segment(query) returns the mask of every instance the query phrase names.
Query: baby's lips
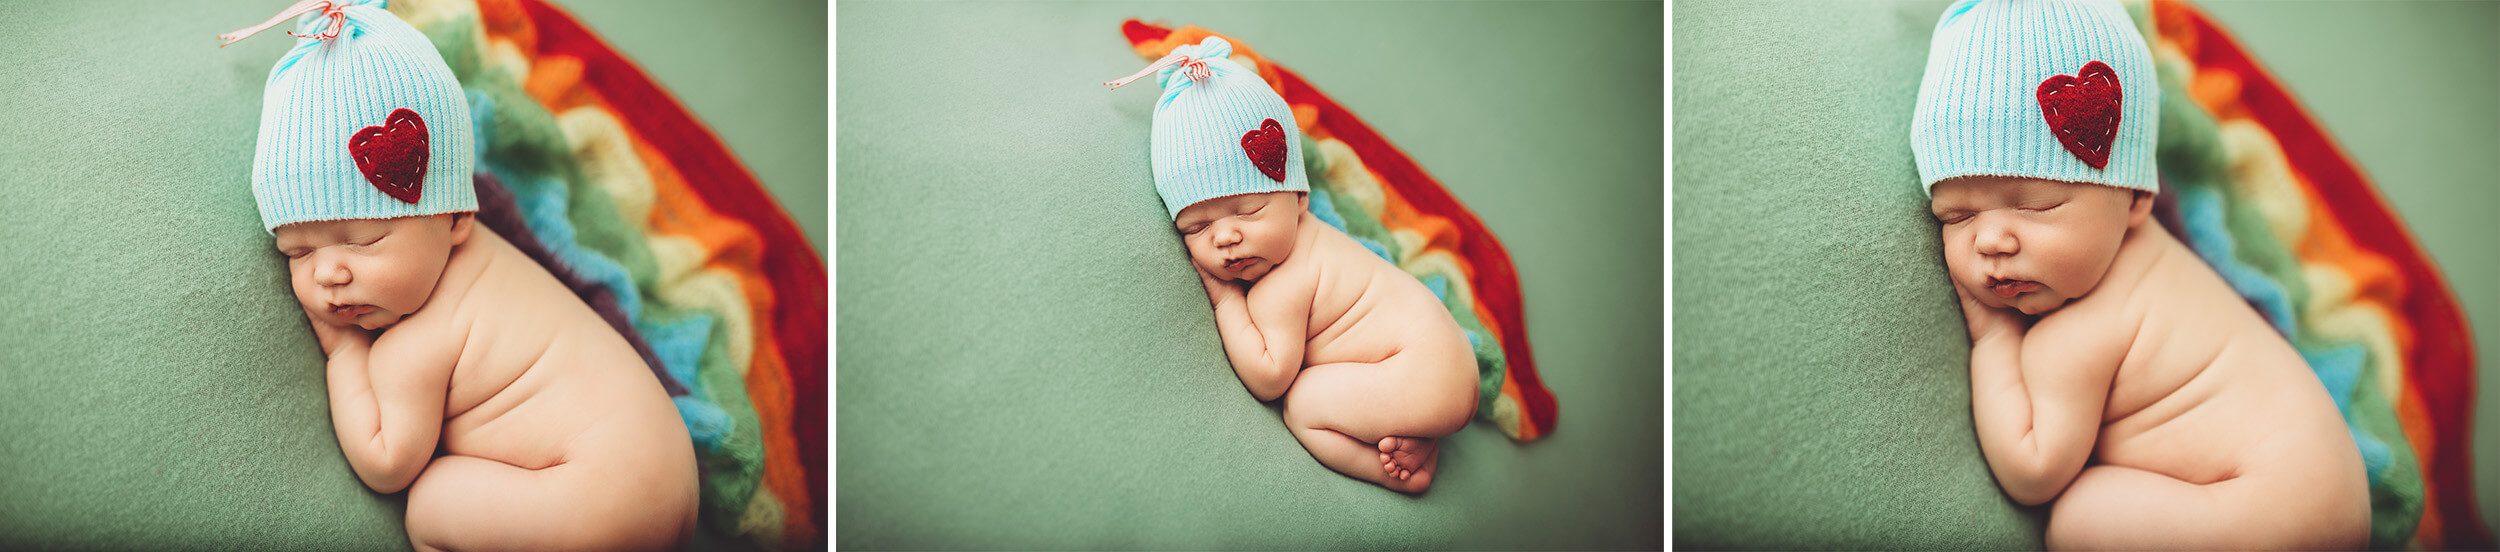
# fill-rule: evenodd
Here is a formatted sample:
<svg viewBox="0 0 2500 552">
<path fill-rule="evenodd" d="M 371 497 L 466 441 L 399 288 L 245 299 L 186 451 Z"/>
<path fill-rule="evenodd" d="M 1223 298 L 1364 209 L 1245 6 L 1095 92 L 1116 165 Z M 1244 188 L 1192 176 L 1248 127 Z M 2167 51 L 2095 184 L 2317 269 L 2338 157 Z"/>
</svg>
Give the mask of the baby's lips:
<svg viewBox="0 0 2500 552">
<path fill-rule="evenodd" d="M 2035 282 L 2015 280 L 1995 280 L 1990 283 L 1989 287 L 1991 291 L 2001 298 L 2011 298 L 2024 293 L 2035 291 L 2041 286 Z"/>
</svg>

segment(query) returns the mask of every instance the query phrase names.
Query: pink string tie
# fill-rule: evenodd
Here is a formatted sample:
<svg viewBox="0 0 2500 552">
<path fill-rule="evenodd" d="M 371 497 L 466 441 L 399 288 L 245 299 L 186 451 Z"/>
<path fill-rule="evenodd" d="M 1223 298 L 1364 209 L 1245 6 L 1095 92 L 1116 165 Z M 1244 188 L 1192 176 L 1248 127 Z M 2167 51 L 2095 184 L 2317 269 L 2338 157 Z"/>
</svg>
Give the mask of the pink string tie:
<svg viewBox="0 0 2500 552">
<path fill-rule="evenodd" d="M 1114 90 L 1126 84 L 1154 73 L 1168 66 L 1180 65 L 1182 73 L 1194 82 L 1204 82 L 1210 75 L 1205 59 L 1191 57 L 1175 51 L 1134 74 L 1117 80 L 1105 82 L 1104 84 Z"/>
<path fill-rule="evenodd" d="M 300 15 L 317 10 L 322 11 L 322 15 L 330 20 L 325 31 L 311 35 L 296 34 L 292 31 L 287 32 L 291 37 L 327 40 L 336 38 L 343 29 L 344 15 L 339 5 L 329 0 L 302 0 L 280 12 L 267 21 L 254 26 L 218 35 L 221 48 L 286 22 Z"/>
</svg>

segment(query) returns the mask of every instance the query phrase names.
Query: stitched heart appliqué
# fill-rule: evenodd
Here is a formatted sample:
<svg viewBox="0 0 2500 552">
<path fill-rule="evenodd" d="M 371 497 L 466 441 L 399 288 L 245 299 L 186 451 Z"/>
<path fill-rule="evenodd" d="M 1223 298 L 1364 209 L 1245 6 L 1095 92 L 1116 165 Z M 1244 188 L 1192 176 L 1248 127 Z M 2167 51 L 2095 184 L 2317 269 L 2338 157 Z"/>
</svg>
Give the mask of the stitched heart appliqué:
<svg viewBox="0 0 2500 552">
<path fill-rule="evenodd" d="M 1287 146 L 1281 126 L 1275 119 L 1270 118 L 1263 121 L 1260 128 L 1246 132 L 1241 139 L 1242 147 L 1254 165 L 1265 175 L 1278 182 L 1286 181 L 1285 170 L 1287 158 Z"/>
<path fill-rule="evenodd" d="M 2046 121 L 2064 148 L 2095 169 L 2105 168 L 2120 121 L 2123 96 L 2120 84 L 2113 69 L 2105 63 L 2096 60 L 2086 63 L 2076 75 L 2057 74 L 2045 79 L 2037 88 L 2036 95 Z"/>
<path fill-rule="evenodd" d="M 412 204 L 419 202 L 429 158 L 429 134 L 421 117 L 411 109 L 399 108 L 390 113 L 383 125 L 365 127 L 354 134 L 348 142 L 348 148 L 357 167 L 368 182 L 390 197 Z"/>
</svg>

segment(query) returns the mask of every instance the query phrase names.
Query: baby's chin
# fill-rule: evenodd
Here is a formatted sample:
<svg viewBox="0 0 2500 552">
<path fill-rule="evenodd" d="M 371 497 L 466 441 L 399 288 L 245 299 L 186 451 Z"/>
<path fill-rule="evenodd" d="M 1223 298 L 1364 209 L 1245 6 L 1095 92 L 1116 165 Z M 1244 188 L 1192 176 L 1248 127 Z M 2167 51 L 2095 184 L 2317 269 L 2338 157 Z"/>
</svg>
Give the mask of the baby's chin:
<svg viewBox="0 0 2500 552">
<path fill-rule="evenodd" d="M 1991 291 L 1983 287 L 1975 291 L 1964 287 L 1963 292 L 1978 298 L 1983 305 L 1988 305 L 1992 308 L 2014 310 L 2025 315 L 2037 317 L 2056 311 L 2069 302 L 2069 298 L 2053 295 L 2050 291 L 2042 290 L 2023 293 L 2011 298 L 2000 298 L 1993 295 Z"/>
<path fill-rule="evenodd" d="M 2062 303 L 2044 306 L 2028 305 L 2018 305 L 2014 308 L 2023 314 L 2031 316 L 2041 316 L 2054 311 L 2061 307 Z"/>
<path fill-rule="evenodd" d="M 1254 264 L 1234 276 L 1237 279 L 1245 282 L 1256 283 L 1276 270 L 1275 262 L 1262 259 L 1262 261 Z"/>
<path fill-rule="evenodd" d="M 376 311 L 360 316 L 351 321 L 352 324 L 365 330 L 370 331 L 382 330 L 395 325 L 404 317 L 400 314 L 381 310 Z"/>
<path fill-rule="evenodd" d="M 2040 316 L 2057 311 L 2070 301 L 2066 298 L 2049 295 L 2045 292 L 2030 292 L 2017 297 L 2008 304 L 2013 308 L 2026 315 L 2035 316 Z"/>
</svg>

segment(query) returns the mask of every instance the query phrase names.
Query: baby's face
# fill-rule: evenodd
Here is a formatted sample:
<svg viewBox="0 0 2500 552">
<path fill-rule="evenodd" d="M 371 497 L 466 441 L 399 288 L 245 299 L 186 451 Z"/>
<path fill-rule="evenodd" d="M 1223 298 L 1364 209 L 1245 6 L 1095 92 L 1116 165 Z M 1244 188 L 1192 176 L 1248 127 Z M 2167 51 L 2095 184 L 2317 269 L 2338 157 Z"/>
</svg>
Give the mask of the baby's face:
<svg viewBox="0 0 2500 552">
<path fill-rule="evenodd" d="M 2108 186 L 2012 177 L 1974 176 L 1947 180 L 1934 185 L 1931 211 L 1940 223 L 1945 257 L 1953 283 L 1990 308 L 2013 308 L 2031 316 L 2046 313 L 2090 292 L 2104 278 L 2128 230 L 2148 218 L 2154 197 L 2149 194 Z"/>
<path fill-rule="evenodd" d="M 466 241 L 473 222 L 469 216 L 449 214 L 374 220 L 325 221 L 292 223 L 275 229 L 277 249 L 287 256 L 292 290 L 309 314 L 336 324 L 354 325 L 370 331 L 390 326 L 425 304 L 443 272 L 453 247 Z"/>
<path fill-rule="evenodd" d="M 1308 203 L 1302 192 L 1274 192 L 1233 196 L 1204 201 L 1183 209 L 1175 218 L 1175 227 L 1181 233 L 1193 263 L 1200 269 L 1216 277 L 1231 280 L 1256 281 L 1288 259 L 1295 247 L 1299 221 Z"/>
</svg>

